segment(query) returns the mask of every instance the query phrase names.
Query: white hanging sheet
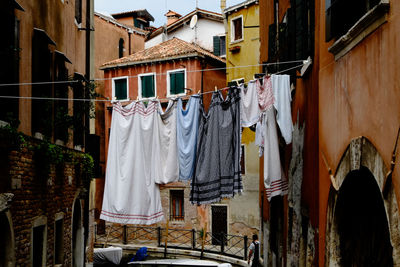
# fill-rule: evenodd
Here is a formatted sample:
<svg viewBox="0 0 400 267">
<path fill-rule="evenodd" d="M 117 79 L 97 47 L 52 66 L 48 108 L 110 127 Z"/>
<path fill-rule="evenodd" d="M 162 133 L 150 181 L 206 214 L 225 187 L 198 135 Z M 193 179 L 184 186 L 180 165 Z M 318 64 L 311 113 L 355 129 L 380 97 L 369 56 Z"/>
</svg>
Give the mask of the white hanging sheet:
<svg viewBox="0 0 400 267">
<path fill-rule="evenodd" d="M 124 107 L 118 102 L 113 104 L 113 108 L 106 174 L 105 188 L 103 201 L 103 205 L 100 218 L 107 221 L 124 224 L 152 224 L 163 220 L 163 213 L 161 204 L 159 187 L 155 183 L 154 168 L 160 168 L 158 159 L 155 155 L 156 148 L 159 144 L 160 140 L 157 135 L 158 129 L 158 125 L 157 120 L 160 115 L 157 111 L 159 105 L 159 101 L 151 101 L 146 108 L 143 102 L 134 102 Z"/>
<path fill-rule="evenodd" d="M 260 110 L 258 105 L 257 82 L 259 86 L 260 83 L 256 80 L 249 82 L 247 88 L 245 88 L 244 84 L 240 84 L 240 89 L 241 101 L 240 99 L 241 107 L 241 127 L 249 127 L 257 123 L 259 119 L 260 114 Z"/>
</svg>

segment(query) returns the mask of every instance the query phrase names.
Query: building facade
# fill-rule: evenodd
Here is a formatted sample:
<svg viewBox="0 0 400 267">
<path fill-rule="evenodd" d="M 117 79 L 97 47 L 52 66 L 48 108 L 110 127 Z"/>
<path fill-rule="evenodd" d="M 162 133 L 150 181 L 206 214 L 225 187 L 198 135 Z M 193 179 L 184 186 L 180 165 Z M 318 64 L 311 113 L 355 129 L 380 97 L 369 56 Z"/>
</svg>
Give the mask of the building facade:
<svg viewBox="0 0 400 267">
<path fill-rule="evenodd" d="M 0 222 L 1 228 L 0 241 L 1 245 L 0 266 L 83 266 L 85 261 L 85 246 L 89 239 L 89 209 L 87 192 L 90 184 L 92 159 L 88 154 L 90 141 L 88 107 L 84 102 L 74 102 L 73 98 L 84 98 L 88 96 L 91 86 L 88 82 L 92 77 L 93 60 L 91 56 L 93 11 L 93 1 L 14 1 L 9 0 L 1 2 L 0 14 L 6 37 L 0 48 L 0 53 L 4 59 L 1 69 L 0 83 L 2 87 L 0 116 L 1 124 L 1 137 Z"/>
<path fill-rule="evenodd" d="M 161 105 L 165 108 L 168 102 L 167 98 L 182 96 L 186 101 L 188 96 L 202 92 L 213 91 L 215 87 L 222 88 L 226 83 L 225 71 L 219 69 L 225 67 L 225 60 L 198 46 L 173 37 L 173 39 L 123 58 L 105 63 L 101 68 L 104 72 L 105 84 L 105 95 L 111 99 L 119 100 L 124 104 L 134 100 L 160 99 Z M 165 185 L 160 185 L 161 200 L 165 218 L 169 223 L 169 227 L 183 229 L 203 229 L 208 221 L 209 207 L 192 205 L 189 200 L 190 190 L 190 182 L 176 182 Z M 106 129 L 106 152 L 108 147 L 109 130 L 111 126 L 112 106 L 109 101 L 106 105 L 105 125 Z M 211 98 L 211 93 L 203 96 L 204 105 L 208 108 Z M 175 91 L 172 85 L 173 78 L 175 82 Z M 211 229 L 209 223 L 206 228 Z M 160 224 L 165 226 L 166 221 Z"/>
<path fill-rule="evenodd" d="M 260 0 L 260 12 L 261 62 L 275 62 L 296 61 L 284 67 L 266 68 L 271 73 L 284 70 L 293 66 L 295 71 L 289 70 L 293 87 L 292 98 L 292 116 L 294 124 L 293 143 L 290 147 L 280 147 L 289 181 L 289 197 L 273 198 L 269 203 L 265 198 L 260 202 L 263 212 L 264 263 L 271 264 L 297 266 L 399 266 L 398 211 L 398 167 L 393 158 L 400 121 L 398 103 L 400 98 L 396 83 L 398 76 L 397 69 L 398 61 L 394 47 L 396 43 L 398 4 L 393 1 L 362 1 L 349 5 L 343 1 L 266 1 Z M 302 64 L 296 60 L 306 60 L 309 56 L 313 64 Z"/>
</svg>

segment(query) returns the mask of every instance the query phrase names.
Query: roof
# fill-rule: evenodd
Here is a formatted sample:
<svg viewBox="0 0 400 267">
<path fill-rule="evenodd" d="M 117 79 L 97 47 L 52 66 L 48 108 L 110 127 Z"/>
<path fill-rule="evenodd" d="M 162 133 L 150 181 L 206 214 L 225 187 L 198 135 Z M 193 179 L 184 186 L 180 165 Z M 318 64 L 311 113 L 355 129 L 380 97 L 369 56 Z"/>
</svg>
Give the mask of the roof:
<svg viewBox="0 0 400 267">
<path fill-rule="evenodd" d="M 132 27 L 130 26 L 119 22 L 113 18 L 106 15 L 98 12 L 94 12 L 94 15 L 106 21 L 122 28 L 129 32 L 134 33 L 141 35 L 145 35 L 149 32 L 136 27 Z"/>
<path fill-rule="evenodd" d="M 154 17 L 146 10 L 148 9 L 140 9 L 142 10 L 137 10 L 124 12 L 112 14 L 113 17 L 116 18 L 131 17 L 142 17 L 146 19 L 147 21 L 151 21 L 154 22 Z"/>
<path fill-rule="evenodd" d="M 178 13 L 174 11 L 170 10 L 165 14 L 163 15 L 167 17 L 170 16 L 175 16 L 179 17 L 183 16 Z"/>
<path fill-rule="evenodd" d="M 192 16 L 196 14 L 199 18 L 207 18 L 212 20 L 219 21 L 223 24 L 223 18 L 222 14 L 202 9 L 195 9 L 195 10 L 178 19 L 174 22 L 166 26 L 167 31 L 170 32 L 178 28 L 191 20 Z M 165 26 L 161 26 L 150 35 L 149 38 L 150 39 L 160 34 L 164 31 Z"/>
<path fill-rule="evenodd" d="M 174 37 L 174 38 L 152 47 L 135 53 L 125 57 L 121 58 L 105 63 L 101 67 L 101 69 L 106 69 L 110 68 L 128 66 L 146 63 L 165 61 L 184 58 L 195 57 L 199 57 L 208 58 L 217 61 L 221 63 L 226 64 L 225 60 L 219 57 L 195 44 L 189 43 L 180 39 Z"/>
<path fill-rule="evenodd" d="M 229 7 L 225 9 L 224 10 L 224 14 L 231 13 L 231 12 L 235 12 L 240 9 L 245 8 L 247 8 L 248 5 L 258 4 L 259 1 L 257 0 L 248 0 L 243 2 L 242 2 L 233 6 Z"/>
</svg>

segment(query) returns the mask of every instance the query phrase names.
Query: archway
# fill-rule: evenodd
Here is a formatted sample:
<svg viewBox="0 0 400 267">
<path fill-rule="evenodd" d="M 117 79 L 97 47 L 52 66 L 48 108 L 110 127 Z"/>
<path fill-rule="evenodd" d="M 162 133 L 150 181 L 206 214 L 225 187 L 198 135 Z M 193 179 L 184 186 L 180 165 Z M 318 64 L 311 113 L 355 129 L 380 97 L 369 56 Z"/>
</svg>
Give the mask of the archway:
<svg viewBox="0 0 400 267">
<path fill-rule="evenodd" d="M 72 266 L 75 267 L 83 267 L 84 265 L 84 230 L 82 220 L 82 212 L 81 203 L 79 199 L 77 198 L 74 203 L 73 209 L 72 226 L 72 253 L 73 251 Z"/>
<path fill-rule="evenodd" d="M 0 212 L 0 266 L 8 267 L 12 267 L 15 266 L 15 257 L 14 240 L 13 229 L 11 223 L 9 214 L 6 214 L 9 212 Z"/>
<path fill-rule="evenodd" d="M 383 198 L 382 192 L 386 177 L 387 169 L 382 158 L 371 142 L 364 137 L 353 139 L 343 155 L 335 174 L 335 179 L 339 188 L 337 192 L 331 187 L 328 205 L 325 246 L 325 266 L 399 266 L 400 239 L 398 235 L 399 219 L 398 208 L 394 188 L 390 188 L 387 198 Z"/>
</svg>

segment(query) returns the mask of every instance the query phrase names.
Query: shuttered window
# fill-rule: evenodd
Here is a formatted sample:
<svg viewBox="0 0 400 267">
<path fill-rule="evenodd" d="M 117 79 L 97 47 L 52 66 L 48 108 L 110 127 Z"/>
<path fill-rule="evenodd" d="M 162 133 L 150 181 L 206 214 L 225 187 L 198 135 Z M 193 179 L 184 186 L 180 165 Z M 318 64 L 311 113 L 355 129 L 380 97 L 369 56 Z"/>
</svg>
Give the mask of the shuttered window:
<svg viewBox="0 0 400 267">
<path fill-rule="evenodd" d="M 154 74 L 149 74 L 151 75 L 146 75 L 140 76 L 140 80 L 141 96 L 143 98 L 151 98 L 156 96 L 155 91 L 155 85 Z"/>
<path fill-rule="evenodd" d="M 326 22 L 325 26 L 326 32 L 326 40 L 327 42 L 333 39 L 335 39 L 343 35 L 364 15 L 378 4 L 380 0 L 354 0 L 350 1 L 342 0 L 325 0 L 326 15 L 325 18 Z"/>
<path fill-rule="evenodd" d="M 127 100 L 128 98 L 128 82 L 127 78 L 119 78 L 117 79 L 113 79 L 113 100 L 114 98 L 117 100 Z"/>
<path fill-rule="evenodd" d="M 226 55 L 226 49 L 225 40 L 225 36 L 213 36 L 213 51 L 214 55 L 218 56 L 222 56 Z"/>
<path fill-rule="evenodd" d="M 243 39 L 243 17 L 241 16 L 234 18 L 231 21 L 231 42 L 238 41 Z"/>
<path fill-rule="evenodd" d="M 170 193 L 170 202 L 171 200 L 170 209 L 170 220 L 184 220 L 184 191 L 182 190 L 171 190 Z"/>
<path fill-rule="evenodd" d="M 169 72 L 169 95 L 173 95 L 184 94 L 185 92 L 185 72 L 184 70 L 181 70 L 177 71 Z"/>
</svg>

